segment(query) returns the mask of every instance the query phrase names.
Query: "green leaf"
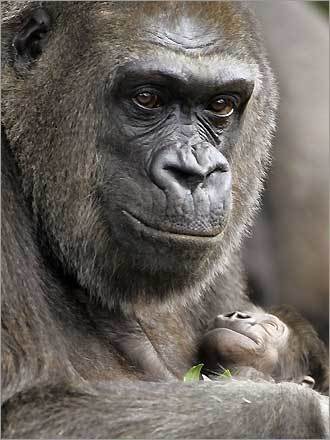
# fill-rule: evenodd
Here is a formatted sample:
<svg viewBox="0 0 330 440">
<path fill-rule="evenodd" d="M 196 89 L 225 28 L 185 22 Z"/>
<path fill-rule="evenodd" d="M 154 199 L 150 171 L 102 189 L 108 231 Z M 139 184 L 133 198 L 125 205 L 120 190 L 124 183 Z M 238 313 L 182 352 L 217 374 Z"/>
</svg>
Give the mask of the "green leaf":
<svg viewBox="0 0 330 440">
<path fill-rule="evenodd" d="M 229 369 L 225 369 L 222 374 L 219 375 L 220 378 L 230 378 L 232 377 L 231 373 Z"/>
<path fill-rule="evenodd" d="M 205 364 L 199 364 L 195 366 L 194 366 L 188 370 L 183 379 L 184 382 L 192 382 L 199 381 L 200 379 L 201 371 L 204 365 Z"/>
</svg>

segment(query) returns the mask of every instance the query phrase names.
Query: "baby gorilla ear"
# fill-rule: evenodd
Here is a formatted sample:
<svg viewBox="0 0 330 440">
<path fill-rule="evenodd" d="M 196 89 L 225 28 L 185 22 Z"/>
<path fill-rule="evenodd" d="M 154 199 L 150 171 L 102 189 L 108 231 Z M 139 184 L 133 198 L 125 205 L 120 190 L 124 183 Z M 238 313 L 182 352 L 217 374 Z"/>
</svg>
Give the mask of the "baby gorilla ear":
<svg viewBox="0 0 330 440">
<path fill-rule="evenodd" d="M 48 33 L 50 29 L 50 17 L 46 10 L 42 8 L 40 8 L 33 11 L 14 39 L 13 45 L 16 50 L 16 58 L 18 62 L 26 64 L 31 62 L 40 56 L 47 41 Z"/>
</svg>

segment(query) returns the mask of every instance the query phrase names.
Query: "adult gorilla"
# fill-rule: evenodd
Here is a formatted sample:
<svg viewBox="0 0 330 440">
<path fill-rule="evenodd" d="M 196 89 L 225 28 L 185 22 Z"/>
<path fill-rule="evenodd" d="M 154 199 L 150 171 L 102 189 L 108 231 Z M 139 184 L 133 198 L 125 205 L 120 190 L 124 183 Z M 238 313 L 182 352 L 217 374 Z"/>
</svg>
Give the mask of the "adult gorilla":
<svg viewBox="0 0 330 440">
<path fill-rule="evenodd" d="M 2 313 L 3 385 L 3 438 L 156 438 L 321 437 L 326 434 L 327 398 L 293 383 L 278 384 L 240 380 L 186 385 L 180 382 L 185 371 L 198 360 L 199 343 L 210 318 L 233 309 L 258 310 L 245 297 L 238 254 L 239 243 L 255 209 L 269 157 L 270 138 L 274 125 L 276 90 L 253 19 L 245 5 L 224 3 L 173 3 L 41 2 L 3 4 L 3 221 Z"/>
</svg>

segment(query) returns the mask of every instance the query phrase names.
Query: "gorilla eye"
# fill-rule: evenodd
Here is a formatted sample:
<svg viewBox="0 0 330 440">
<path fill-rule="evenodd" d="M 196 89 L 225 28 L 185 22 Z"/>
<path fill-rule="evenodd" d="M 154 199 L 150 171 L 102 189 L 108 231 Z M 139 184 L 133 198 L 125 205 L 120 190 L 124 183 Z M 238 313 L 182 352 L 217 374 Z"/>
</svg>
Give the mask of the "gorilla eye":
<svg viewBox="0 0 330 440">
<path fill-rule="evenodd" d="M 234 98 L 233 97 L 225 96 L 221 96 L 223 97 L 219 97 L 210 103 L 208 110 L 212 111 L 214 113 L 218 116 L 223 117 L 229 117 L 234 111 L 237 106 L 237 105 Z"/>
<path fill-rule="evenodd" d="M 133 102 L 139 106 L 148 109 L 153 109 L 158 108 L 163 104 L 159 95 L 148 92 L 143 92 L 138 94 L 133 98 Z"/>
</svg>

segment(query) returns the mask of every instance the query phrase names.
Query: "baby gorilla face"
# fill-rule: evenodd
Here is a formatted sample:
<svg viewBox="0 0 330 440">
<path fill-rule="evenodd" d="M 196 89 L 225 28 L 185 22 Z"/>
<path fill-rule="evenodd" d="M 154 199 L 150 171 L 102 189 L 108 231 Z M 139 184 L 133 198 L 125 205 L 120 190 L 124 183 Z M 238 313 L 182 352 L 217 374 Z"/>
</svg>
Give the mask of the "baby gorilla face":
<svg viewBox="0 0 330 440">
<path fill-rule="evenodd" d="M 237 366 L 250 366 L 266 374 L 271 374 L 276 368 L 280 354 L 287 346 L 289 335 L 289 330 L 286 324 L 273 315 L 262 312 L 256 313 L 233 312 L 225 315 L 218 315 L 210 324 L 207 332 L 203 339 L 202 344 L 203 360 L 208 368 L 213 369 L 218 369 L 220 365 L 224 367 Z"/>
</svg>

